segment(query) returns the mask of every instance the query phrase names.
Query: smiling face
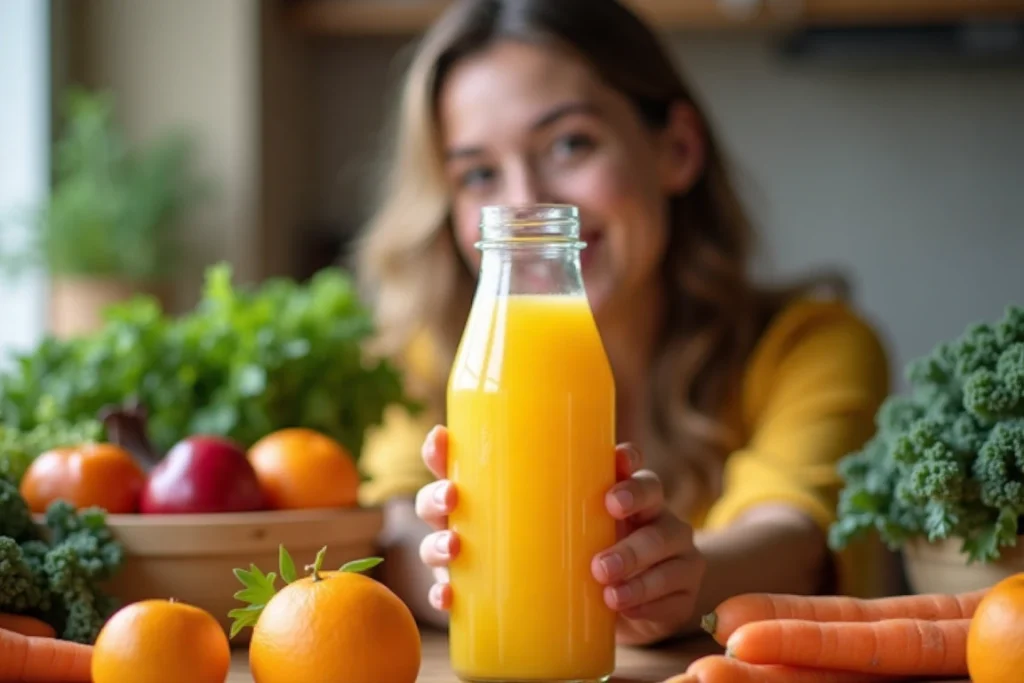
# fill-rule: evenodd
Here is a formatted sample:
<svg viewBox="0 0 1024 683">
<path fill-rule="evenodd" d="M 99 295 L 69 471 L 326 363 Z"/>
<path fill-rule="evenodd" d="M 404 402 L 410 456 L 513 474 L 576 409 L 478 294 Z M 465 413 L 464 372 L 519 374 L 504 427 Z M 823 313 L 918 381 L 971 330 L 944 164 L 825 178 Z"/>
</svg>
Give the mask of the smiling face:
<svg viewBox="0 0 1024 683">
<path fill-rule="evenodd" d="M 699 170 L 696 121 L 690 109 L 681 106 L 664 130 L 651 131 L 624 96 L 603 83 L 583 61 L 566 52 L 539 45 L 501 41 L 458 62 L 443 83 L 438 104 L 447 178 L 453 200 L 453 225 L 458 248 L 467 262 L 477 269 L 480 257 L 473 243 L 478 239 L 480 213 L 482 206 L 557 203 L 579 206 L 583 239 L 588 245 L 582 256 L 584 282 L 595 313 L 658 285 L 658 268 L 668 240 L 667 198 L 691 186 Z"/>
</svg>

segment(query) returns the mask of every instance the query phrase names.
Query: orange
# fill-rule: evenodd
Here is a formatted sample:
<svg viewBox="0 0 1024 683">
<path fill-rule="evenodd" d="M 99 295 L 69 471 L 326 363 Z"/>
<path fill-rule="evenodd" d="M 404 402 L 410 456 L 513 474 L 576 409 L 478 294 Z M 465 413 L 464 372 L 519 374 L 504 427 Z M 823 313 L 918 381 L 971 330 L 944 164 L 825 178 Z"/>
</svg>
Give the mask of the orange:
<svg viewBox="0 0 1024 683">
<path fill-rule="evenodd" d="M 1019 573 L 1001 581 L 991 588 L 979 604 L 972 618 L 967 640 L 967 660 L 969 673 L 973 683 L 1004 683 L 1020 680 L 1024 667 L 1024 573 Z"/>
<path fill-rule="evenodd" d="M 349 452 L 335 440 L 317 431 L 303 428 L 287 428 L 267 435 L 250 448 L 248 457 L 274 509 L 298 509 L 352 507 L 357 504 L 359 477 L 355 462 Z"/>
<path fill-rule="evenodd" d="M 20 484 L 20 493 L 33 513 L 43 513 L 54 500 L 63 499 L 78 509 L 97 505 L 112 514 L 126 514 L 136 512 L 146 476 L 141 468 L 127 451 L 113 444 L 103 443 L 91 443 L 75 447 L 59 448 L 42 453 L 31 464 Z"/>
<path fill-rule="evenodd" d="M 255 683 L 414 683 L 418 676 L 421 660 L 421 641 L 416 622 L 406 605 L 382 583 L 361 574 L 348 572 L 320 572 L 288 584 L 268 601 L 253 629 L 249 650 L 250 669 Z"/>
<path fill-rule="evenodd" d="M 184 603 L 164 600 L 147 600 L 128 604 L 116 612 L 103 626 L 94 645 L 91 667 L 92 683 L 224 683 L 230 668 L 231 653 L 226 633 L 213 616 L 204 610 Z"/>
</svg>

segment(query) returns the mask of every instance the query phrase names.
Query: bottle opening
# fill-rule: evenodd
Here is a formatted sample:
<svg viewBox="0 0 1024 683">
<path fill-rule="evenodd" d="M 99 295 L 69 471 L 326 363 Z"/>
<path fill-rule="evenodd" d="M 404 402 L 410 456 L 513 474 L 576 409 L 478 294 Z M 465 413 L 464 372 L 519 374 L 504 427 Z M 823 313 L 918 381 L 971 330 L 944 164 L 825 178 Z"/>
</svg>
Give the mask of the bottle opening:
<svg viewBox="0 0 1024 683">
<path fill-rule="evenodd" d="M 540 243 L 581 248 L 585 246 L 580 240 L 580 225 L 578 208 L 572 205 L 554 204 L 539 204 L 523 206 L 490 206 L 482 208 L 481 217 L 481 241 L 476 245 L 481 249 L 488 244 L 499 243 L 506 246 L 512 243 Z"/>
</svg>

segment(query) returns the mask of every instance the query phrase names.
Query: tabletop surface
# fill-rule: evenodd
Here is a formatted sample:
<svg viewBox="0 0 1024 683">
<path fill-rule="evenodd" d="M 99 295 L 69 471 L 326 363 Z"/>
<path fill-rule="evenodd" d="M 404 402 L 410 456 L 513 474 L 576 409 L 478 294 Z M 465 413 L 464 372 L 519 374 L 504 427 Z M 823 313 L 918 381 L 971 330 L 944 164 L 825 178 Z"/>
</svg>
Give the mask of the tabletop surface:
<svg viewBox="0 0 1024 683">
<path fill-rule="evenodd" d="M 692 639 L 670 647 L 649 649 L 621 648 L 617 655 L 618 668 L 611 683 L 658 683 L 676 674 L 683 672 L 691 661 L 703 655 L 720 653 L 721 649 L 711 639 Z M 444 634 L 434 631 L 423 631 L 423 659 L 418 683 L 459 683 L 449 668 L 447 639 Z M 232 672 L 226 683 L 253 683 L 248 670 L 246 651 L 242 648 L 234 653 Z M 955 682 L 946 680 L 942 683 L 969 683 L 969 681 Z M 915 683 L 928 683 L 918 678 Z"/>
</svg>

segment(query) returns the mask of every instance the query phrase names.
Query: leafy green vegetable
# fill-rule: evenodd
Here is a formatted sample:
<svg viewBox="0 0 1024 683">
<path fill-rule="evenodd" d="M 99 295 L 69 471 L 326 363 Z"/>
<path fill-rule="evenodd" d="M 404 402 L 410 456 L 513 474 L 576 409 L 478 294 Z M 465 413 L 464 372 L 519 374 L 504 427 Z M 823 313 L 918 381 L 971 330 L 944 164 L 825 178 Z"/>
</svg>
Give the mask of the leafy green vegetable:
<svg viewBox="0 0 1024 683">
<path fill-rule="evenodd" d="M 235 598 L 248 604 L 244 607 L 231 610 L 227 615 L 233 620 L 230 632 L 231 639 L 245 628 L 256 624 L 264 608 L 277 593 L 276 583 L 277 575 L 273 572 L 265 574 L 252 563 L 248 570 L 236 568 L 233 572 L 245 588 L 233 594 Z M 290 554 L 282 543 L 279 547 L 279 573 L 287 585 L 297 581 L 295 564 Z M 338 571 L 345 572 L 362 572 L 374 567 L 383 562 L 383 558 L 366 558 L 347 563 Z M 314 563 L 306 567 L 314 581 L 319 581 L 327 550 L 326 546 L 318 551 Z"/>
<path fill-rule="evenodd" d="M 845 457 L 839 467 L 845 483 L 839 499 L 837 520 L 830 531 L 830 545 L 838 550 L 872 529 L 894 551 L 910 540 L 923 537 L 931 541 L 959 538 L 970 563 L 997 560 L 1002 548 L 1016 546 L 1019 523 L 1024 512 L 1024 307 L 1010 306 L 996 324 L 979 323 L 969 326 L 957 339 L 937 345 L 932 352 L 908 364 L 909 396 L 890 396 L 876 415 L 876 434 L 861 450 Z"/>
<path fill-rule="evenodd" d="M 118 604 L 100 588 L 101 583 L 112 577 L 122 566 L 124 558 L 123 548 L 113 537 L 107 526 L 104 511 L 93 508 L 78 511 L 63 501 L 54 502 L 47 510 L 45 517 L 46 534 L 37 533 L 24 501 L 13 484 L 0 478 L 0 611 L 37 617 L 54 626 L 63 639 L 90 644 L 94 642 L 102 625 Z"/>
<path fill-rule="evenodd" d="M 381 421 L 386 407 L 396 402 L 417 409 L 404 395 L 400 373 L 386 360 L 370 360 L 361 347 L 373 332 L 371 313 L 361 304 L 351 280 L 342 270 L 325 269 L 303 285 L 286 279 L 269 280 L 253 290 L 233 286 L 230 266 L 221 263 L 208 271 L 202 298 L 193 311 L 176 319 L 164 315 L 154 300 L 142 296 L 110 309 L 105 326 L 95 334 L 72 340 L 46 339 L 31 353 L 18 356 L 14 369 L 0 377 L 0 424 L 19 432 L 16 442 L 35 443 L 23 434 L 53 424 L 91 425 L 105 407 L 136 401 L 147 411 L 149 436 L 157 451 L 164 453 L 177 441 L 196 432 L 226 436 L 248 446 L 271 431 L 296 426 L 316 429 L 339 441 L 358 459 L 366 430 Z M 11 469 L 23 468 L 25 457 L 19 457 Z"/>
</svg>

